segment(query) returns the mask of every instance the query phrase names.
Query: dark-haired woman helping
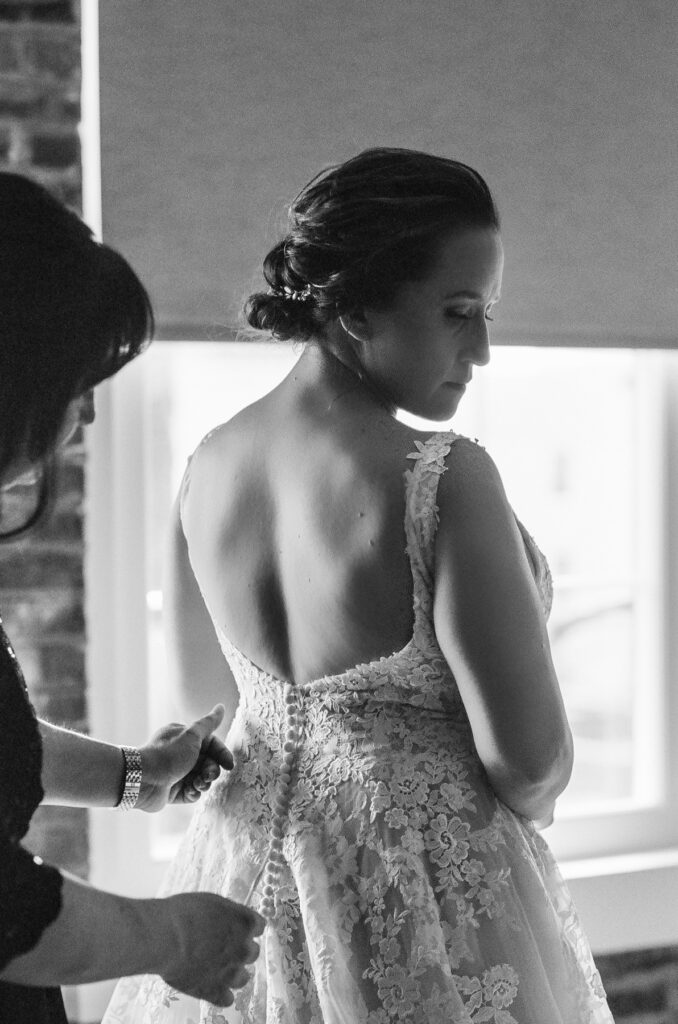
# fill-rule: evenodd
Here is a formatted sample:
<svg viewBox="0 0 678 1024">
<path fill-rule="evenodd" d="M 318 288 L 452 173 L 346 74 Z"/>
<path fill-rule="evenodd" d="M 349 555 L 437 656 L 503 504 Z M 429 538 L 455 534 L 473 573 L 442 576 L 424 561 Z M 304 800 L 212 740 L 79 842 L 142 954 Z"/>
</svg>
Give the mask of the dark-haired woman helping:
<svg viewBox="0 0 678 1024">
<path fill-rule="evenodd" d="M 169 899 L 128 899 L 93 888 L 43 862 L 21 846 L 33 813 L 43 799 L 53 803 L 158 811 L 169 802 L 196 800 L 233 761 L 214 733 L 225 712 L 220 705 L 188 726 L 166 725 L 141 748 L 120 748 L 37 720 L 15 655 L 0 623 L 0 1021 L 4 1024 L 66 1024 L 59 986 L 154 970 L 182 991 L 226 1005 L 233 1001 L 231 989 L 247 981 L 245 965 L 255 959 L 259 948 L 251 939 L 263 927 L 256 913 L 210 893 L 179 894 Z M 14 539 L 41 516 L 48 496 L 49 462 L 56 448 L 93 417 L 92 386 L 113 374 L 141 350 L 151 334 L 152 316 L 146 293 L 130 267 L 118 254 L 95 241 L 87 227 L 39 186 L 17 175 L 0 174 L 0 522 L 13 506 L 13 488 L 30 479 L 42 479 L 37 504 L 22 524 L 14 518 L 0 539 Z"/>
</svg>

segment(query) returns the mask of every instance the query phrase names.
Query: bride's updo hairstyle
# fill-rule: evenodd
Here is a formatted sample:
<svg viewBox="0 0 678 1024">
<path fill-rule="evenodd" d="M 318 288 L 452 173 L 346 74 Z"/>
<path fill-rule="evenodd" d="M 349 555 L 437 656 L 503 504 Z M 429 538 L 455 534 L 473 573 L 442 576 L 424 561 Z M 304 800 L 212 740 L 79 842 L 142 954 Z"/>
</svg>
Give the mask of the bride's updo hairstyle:
<svg viewBox="0 0 678 1024">
<path fill-rule="evenodd" d="M 471 168 L 454 160 L 406 149 L 371 148 L 340 165 L 324 170 L 307 184 L 289 207 L 289 231 L 265 257 L 263 271 L 270 290 L 250 295 L 243 310 L 247 324 L 281 339 L 322 340 L 326 327 L 339 317 L 370 307 L 387 307 L 404 283 L 425 279 L 432 269 L 442 241 L 452 232 L 472 228 L 499 229 L 499 218 L 490 190 L 481 176 Z"/>
</svg>

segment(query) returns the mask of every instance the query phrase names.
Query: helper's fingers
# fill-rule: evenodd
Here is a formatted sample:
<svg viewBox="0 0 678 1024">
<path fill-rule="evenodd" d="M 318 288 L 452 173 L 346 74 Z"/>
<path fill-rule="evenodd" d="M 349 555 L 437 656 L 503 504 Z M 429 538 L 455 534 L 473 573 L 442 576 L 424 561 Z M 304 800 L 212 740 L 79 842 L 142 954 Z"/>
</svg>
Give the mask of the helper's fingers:
<svg viewBox="0 0 678 1024">
<path fill-rule="evenodd" d="M 253 935 L 257 937 L 263 934 L 266 926 L 266 919 L 255 911 L 251 911 L 254 923 L 253 930 Z"/>
<path fill-rule="evenodd" d="M 243 958 L 244 963 L 248 964 L 256 961 L 260 953 L 260 948 L 258 944 L 252 940 L 249 940 Z"/>
<path fill-rule="evenodd" d="M 202 763 L 199 762 L 199 766 L 197 770 L 197 777 L 201 780 L 208 786 L 218 778 L 221 773 L 221 766 L 209 758 Z"/>
<path fill-rule="evenodd" d="M 250 973 L 243 968 L 238 968 L 229 980 L 229 984 L 231 988 L 236 989 L 244 987 L 250 981 Z"/>
<path fill-rule="evenodd" d="M 216 736 L 212 735 L 207 743 L 203 754 L 223 768 L 230 771 L 234 766 L 234 762 L 233 757 L 230 751 L 222 741 Z"/>
<path fill-rule="evenodd" d="M 211 711 L 195 721 L 186 730 L 192 732 L 199 737 L 201 744 L 216 730 L 223 720 L 225 712 L 225 708 L 223 704 L 217 704 Z"/>
</svg>

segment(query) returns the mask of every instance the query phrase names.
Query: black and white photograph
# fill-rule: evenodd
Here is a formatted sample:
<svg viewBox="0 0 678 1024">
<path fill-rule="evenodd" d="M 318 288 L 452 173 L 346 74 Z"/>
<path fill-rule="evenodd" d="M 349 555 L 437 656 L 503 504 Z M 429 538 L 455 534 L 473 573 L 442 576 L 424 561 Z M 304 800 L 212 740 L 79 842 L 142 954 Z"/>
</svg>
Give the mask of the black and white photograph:
<svg viewBox="0 0 678 1024">
<path fill-rule="evenodd" d="M 0 1024 L 678 1024 L 678 4 L 669 0 L 0 0 Z"/>
</svg>

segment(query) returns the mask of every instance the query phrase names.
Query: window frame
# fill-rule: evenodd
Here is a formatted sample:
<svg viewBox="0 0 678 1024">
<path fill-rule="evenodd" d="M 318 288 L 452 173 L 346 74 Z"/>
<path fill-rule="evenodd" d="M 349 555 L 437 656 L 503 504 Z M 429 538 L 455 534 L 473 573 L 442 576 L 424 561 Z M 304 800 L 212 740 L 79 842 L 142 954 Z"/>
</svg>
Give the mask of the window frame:
<svg viewBox="0 0 678 1024">
<path fill-rule="evenodd" d="M 89 433 L 88 492 L 86 563 L 91 725 L 94 734 L 117 743 L 141 743 L 158 723 L 149 723 L 143 680 L 146 663 L 146 616 L 144 532 L 140 521 L 145 499 L 142 375 L 130 367 L 100 389 L 96 421 Z M 655 809 L 596 817 L 588 816 L 558 823 L 545 834 L 570 882 L 594 948 L 607 952 L 655 942 L 678 942 L 678 917 L 672 927 L 657 924 L 665 915 L 666 891 L 678 887 L 678 745 L 669 741 L 678 735 L 678 688 L 670 686 L 678 664 L 678 585 L 678 534 L 670 530 L 674 510 L 678 511 L 678 366 L 667 361 L 661 416 L 667 451 L 656 459 L 662 470 L 665 544 L 663 603 L 665 611 L 665 646 L 662 660 L 666 708 L 662 738 L 666 788 L 664 803 Z M 97 812 L 92 813 L 92 882 L 140 897 L 155 892 L 165 866 L 150 860 L 150 815 Z M 576 835 L 582 828 L 601 836 L 612 827 L 618 830 L 614 856 L 582 857 L 576 849 Z M 620 933 L 619 916 L 623 891 L 625 929 Z M 664 895 L 652 879 L 661 876 Z M 129 871 L 133 849 L 135 868 Z"/>
</svg>

